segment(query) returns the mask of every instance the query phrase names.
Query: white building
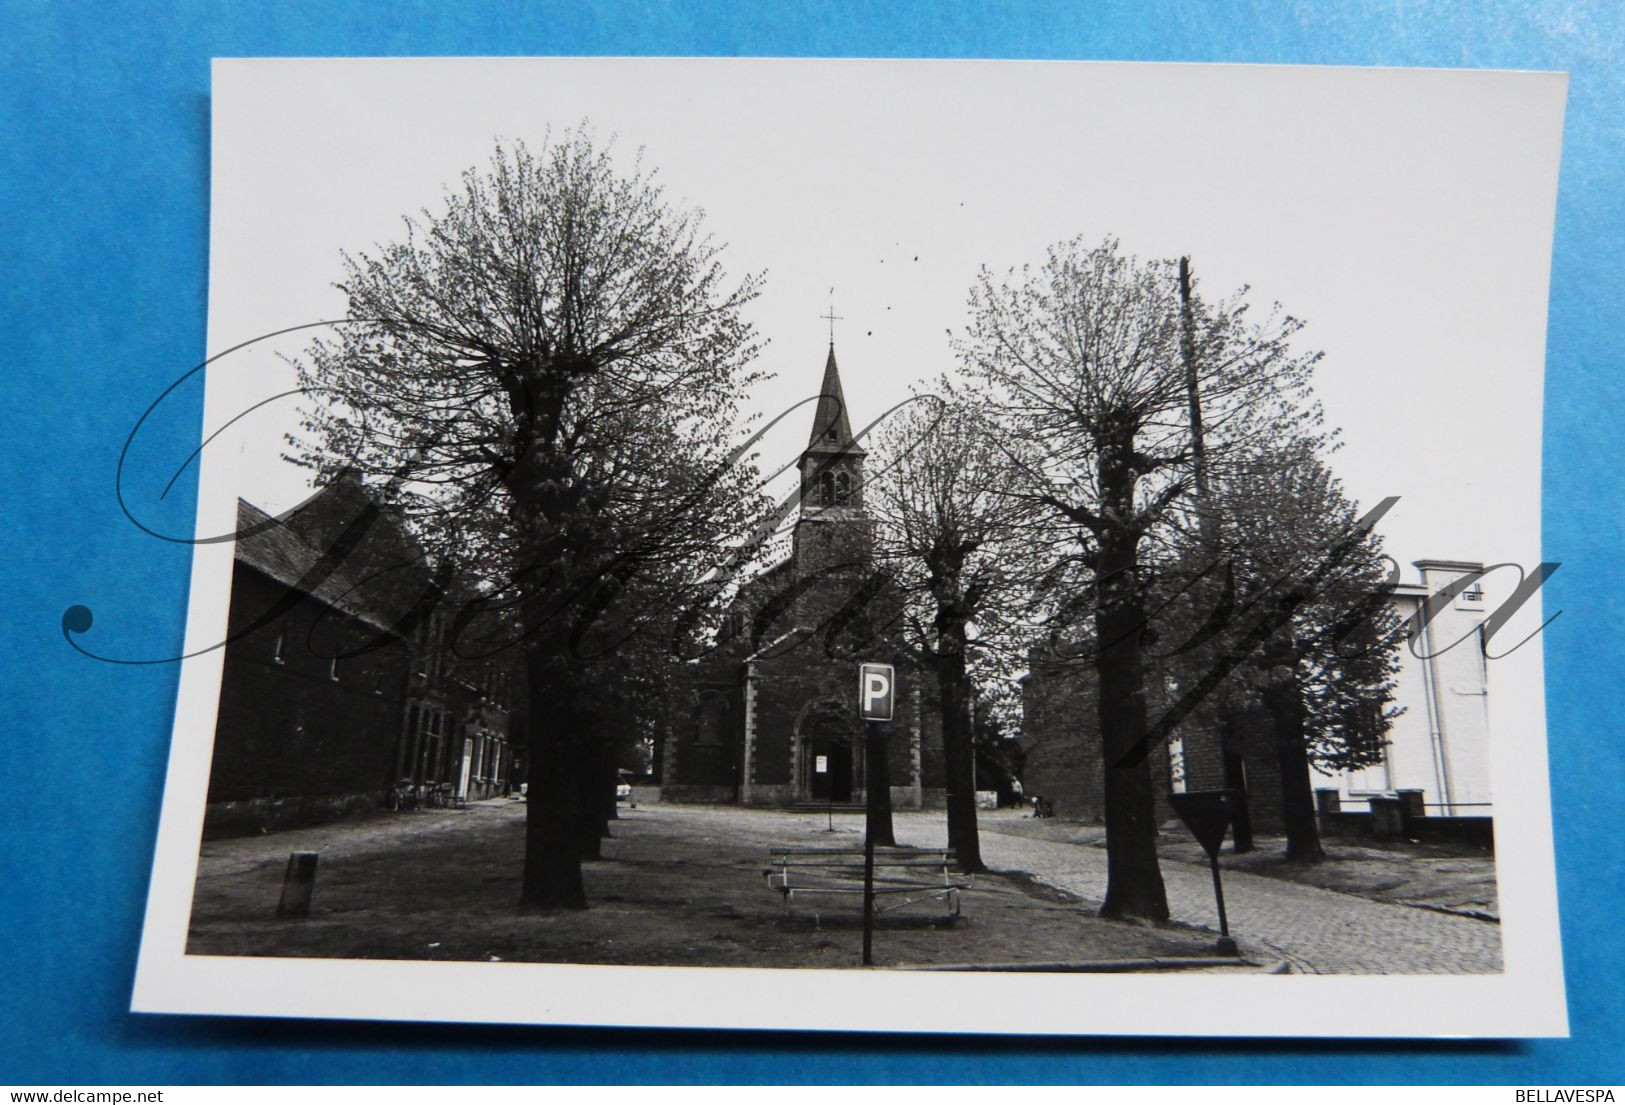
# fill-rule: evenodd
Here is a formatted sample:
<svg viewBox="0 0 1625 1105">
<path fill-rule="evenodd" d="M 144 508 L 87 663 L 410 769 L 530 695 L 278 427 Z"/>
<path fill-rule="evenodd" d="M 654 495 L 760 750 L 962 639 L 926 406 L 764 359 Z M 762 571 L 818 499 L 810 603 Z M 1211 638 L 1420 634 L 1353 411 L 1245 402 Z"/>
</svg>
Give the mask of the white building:
<svg viewBox="0 0 1625 1105">
<path fill-rule="evenodd" d="M 1406 624 L 1407 643 L 1402 649 L 1394 704 L 1405 709 L 1393 722 L 1383 764 L 1330 776 L 1316 771 L 1313 784 L 1320 789 L 1337 789 L 1343 809 L 1362 809 L 1371 797 L 1418 789 L 1429 816 L 1492 816 L 1487 671 L 1483 625 L 1493 607 L 1477 578 L 1427 615 L 1428 598 L 1485 569 L 1482 564 L 1439 560 L 1415 561 L 1422 582 L 1399 585 L 1393 599 Z"/>
</svg>

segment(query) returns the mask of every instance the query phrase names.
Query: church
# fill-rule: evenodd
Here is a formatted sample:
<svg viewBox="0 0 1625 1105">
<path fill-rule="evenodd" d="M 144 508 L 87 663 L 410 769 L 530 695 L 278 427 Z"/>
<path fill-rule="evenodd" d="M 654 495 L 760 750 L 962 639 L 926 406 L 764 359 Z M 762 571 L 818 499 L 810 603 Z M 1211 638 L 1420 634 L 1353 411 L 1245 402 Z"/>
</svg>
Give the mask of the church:
<svg viewBox="0 0 1625 1105">
<path fill-rule="evenodd" d="M 854 438 L 832 341 L 827 357 L 808 443 L 799 460 L 799 502 L 787 554 L 745 583 L 733 603 L 717 650 L 696 666 L 691 695 L 655 752 L 662 801 L 780 806 L 866 803 L 868 792 L 863 723 L 857 717 L 858 664 L 864 660 L 897 664 L 895 719 L 886 725 L 886 764 L 893 808 L 939 807 L 945 798 L 940 716 L 923 672 L 908 661 L 892 626 L 901 608 L 886 575 L 876 570 L 873 553 L 875 521 L 865 508 L 866 452 Z"/>
</svg>

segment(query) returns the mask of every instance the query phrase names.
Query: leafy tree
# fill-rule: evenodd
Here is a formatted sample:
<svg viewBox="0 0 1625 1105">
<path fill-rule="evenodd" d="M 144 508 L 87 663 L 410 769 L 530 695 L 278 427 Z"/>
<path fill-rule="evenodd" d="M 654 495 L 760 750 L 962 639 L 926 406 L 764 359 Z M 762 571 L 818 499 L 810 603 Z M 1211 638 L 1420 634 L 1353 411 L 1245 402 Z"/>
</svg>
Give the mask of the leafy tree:
<svg viewBox="0 0 1625 1105">
<path fill-rule="evenodd" d="M 1230 592 L 1222 600 L 1232 611 L 1217 641 L 1221 650 L 1247 650 L 1247 660 L 1214 698 L 1219 713 L 1234 717 L 1261 706 L 1281 784 L 1288 859 L 1314 863 L 1322 857 L 1313 799 L 1311 765 L 1335 771 L 1380 763 L 1392 717 L 1400 620 L 1390 601 L 1394 579 L 1379 536 L 1361 524 L 1360 512 L 1321 459 L 1318 439 L 1269 443 L 1238 456 L 1218 474 L 1200 542 L 1192 541 L 1190 564 L 1200 573 L 1222 563 Z M 1313 574 L 1314 585 L 1293 600 L 1289 616 L 1255 649 L 1246 641 L 1264 608 Z"/>
<path fill-rule="evenodd" d="M 1019 717 L 1020 713 L 1019 684 L 1008 680 L 1002 685 L 995 685 L 977 699 L 974 714 L 974 741 L 976 757 L 978 790 L 996 789 L 1014 797 L 1013 786 L 1020 778 L 1025 762 L 1020 736 Z"/>
<path fill-rule="evenodd" d="M 982 870 L 975 803 L 975 706 L 978 697 L 972 667 L 1000 668 L 996 651 L 1018 656 L 1035 549 L 1043 544 L 1029 518 L 1029 504 L 1007 493 L 1018 472 L 998 437 L 999 429 L 967 398 L 943 385 L 951 399 L 913 403 L 887 425 L 878 442 L 879 474 L 869 485 L 869 508 L 878 520 L 877 557 L 899 586 L 902 602 L 901 626 L 909 651 L 934 674 L 941 717 L 946 773 L 948 837 L 962 870 Z"/>
<path fill-rule="evenodd" d="M 348 463 L 387 486 L 433 552 L 480 580 L 486 613 L 513 626 L 508 643 L 522 648 L 530 712 L 529 795 L 522 901 L 536 906 L 585 906 L 580 865 L 583 821 L 591 821 L 597 719 L 591 715 L 602 669 L 632 627 L 647 633 L 696 591 L 691 585 L 727 563 L 727 546 L 748 530 L 758 508 L 752 470 L 734 457 L 737 396 L 759 377 L 750 366 L 758 345 L 740 309 L 757 294 L 759 278 L 730 283 L 696 212 L 669 205 L 656 178 L 640 166 L 625 175 L 579 131 L 531 150 L 498 146 L 487 169 L 468 169 L 440 211 L 406 219 L 403 240 L 344 259 L 347 322 L 338 339 L 316 343 L 298 366 L 302 384 L 316 400 L 294 450 L 320 470 Z M 633 596 L 648 614 L 627 614 Z"/>
<path fill-rule="evenodd" d="M 1206 448 L 1212 458 L 1259 432 L 1289 433 L 1317 417 L 1305 394 L 1314 358 L 1294 355 L 1289 343 L 1300 324 L 1278 312 L 1253 325 L 1241 295 L 1203 310 L 1193 338 L 1197 357 L 1181 357 L 1179 274 L 1173 262 L 1143 263 L 1121 254 L 1114 240 L 1092 248 L 1076 239 L 1052 246 L 1043 265 L 997 279 L 985 269 L 970 294 L 970 322 L 958 348 L 966 372 L 987 387 L 990 406 L 1005 433 L 1025 445 L 1021 492 L 1075 543 L 1055 581 L 1086 588 L 1085 596 L 1062 594 L 1056 608 L 1085 608 L 1092 621 L 1104 769 L 1108 884 L 1101 915 L 1164 920 L 1169 914 L 1156 854 L 1152 775 L 1149 769 L 1145 666 L 1148 584 L 1142 554 L 1148 538 L 1194 488 L 1188 371 L 1194 364 L 1207 416 Z"/>
</svg>

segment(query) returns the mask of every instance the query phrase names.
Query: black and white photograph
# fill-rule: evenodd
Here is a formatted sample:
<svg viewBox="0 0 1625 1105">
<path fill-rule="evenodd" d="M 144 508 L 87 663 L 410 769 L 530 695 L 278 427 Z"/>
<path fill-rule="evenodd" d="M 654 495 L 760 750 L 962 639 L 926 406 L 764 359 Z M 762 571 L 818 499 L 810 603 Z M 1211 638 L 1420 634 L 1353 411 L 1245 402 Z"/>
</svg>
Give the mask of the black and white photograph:
<svg viewBox="0 0 1625 1105">
<path fill-rule="evenodd" d="M 1565 78 L 1547 73 L 1084 63 L 613 59 L 215 60 L 207 357 L 165 394 L 203 394 L 204 433 L 169 431 L 161 397 L 126 447 L 198 482 L 197 518 L 163 515 L 164 486 L 125 488 L 144 528 L 196 534 L 180 693 L 133 1007 L 145 1011 L 443 1021 L 1139 1035 L 1540 1036 L 1566 1033 L 1546 765 L 1539 530 L 1542 364 Z"/>
</svg>

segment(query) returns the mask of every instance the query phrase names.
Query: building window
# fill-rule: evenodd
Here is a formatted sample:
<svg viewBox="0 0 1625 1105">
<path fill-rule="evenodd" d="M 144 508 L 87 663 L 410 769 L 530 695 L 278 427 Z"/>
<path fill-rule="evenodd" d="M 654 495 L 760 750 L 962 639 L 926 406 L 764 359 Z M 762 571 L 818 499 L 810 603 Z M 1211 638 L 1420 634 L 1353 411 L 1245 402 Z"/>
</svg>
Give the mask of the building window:
<svg viewBox="0 0 1625 1105">
<path fill-rule="evenodd" d="M 834 499 L 837 505 L 849 505 L 851 498 L 851 480 L 849 475 L 843 472 L 838 474 L 835 479 Z"/>
<path fill-rule="evenodd" d="M 437 710 L 426 710 L 423 715 L 423 739 L 420 754 L 420 762 L 417 777 L 421 782 L 431 782 L 438 781 L 440 770 L 442 713 Z"/>
<path fill-rule="evenodd" d="M 421 733 L 419 726 L 419 707 L 415 702 L 409 705 L 396 768 L 397 777 L 406 778 L 416 762 L 416 749 Z"/>
<path fill-rule="evenodd" d="M 422 683 L 430 683 L 440 678 L 445 672 L 440 656 L 440 647 L 443 642 L 443 623 L 438 614 L 432 614 L 426 621 L 419 623 L 419 648 L 414 658 L 413 680 Z"/>
<path fill-rule="evenodd" d="M 821 492 L 820 499 L 821 505 L 827 506 L 833 505 L 835 497 L 835 481 L 833 473 L 826 471 L 821 474 L 820 481 L 820 488 Z"/>
</svg>

